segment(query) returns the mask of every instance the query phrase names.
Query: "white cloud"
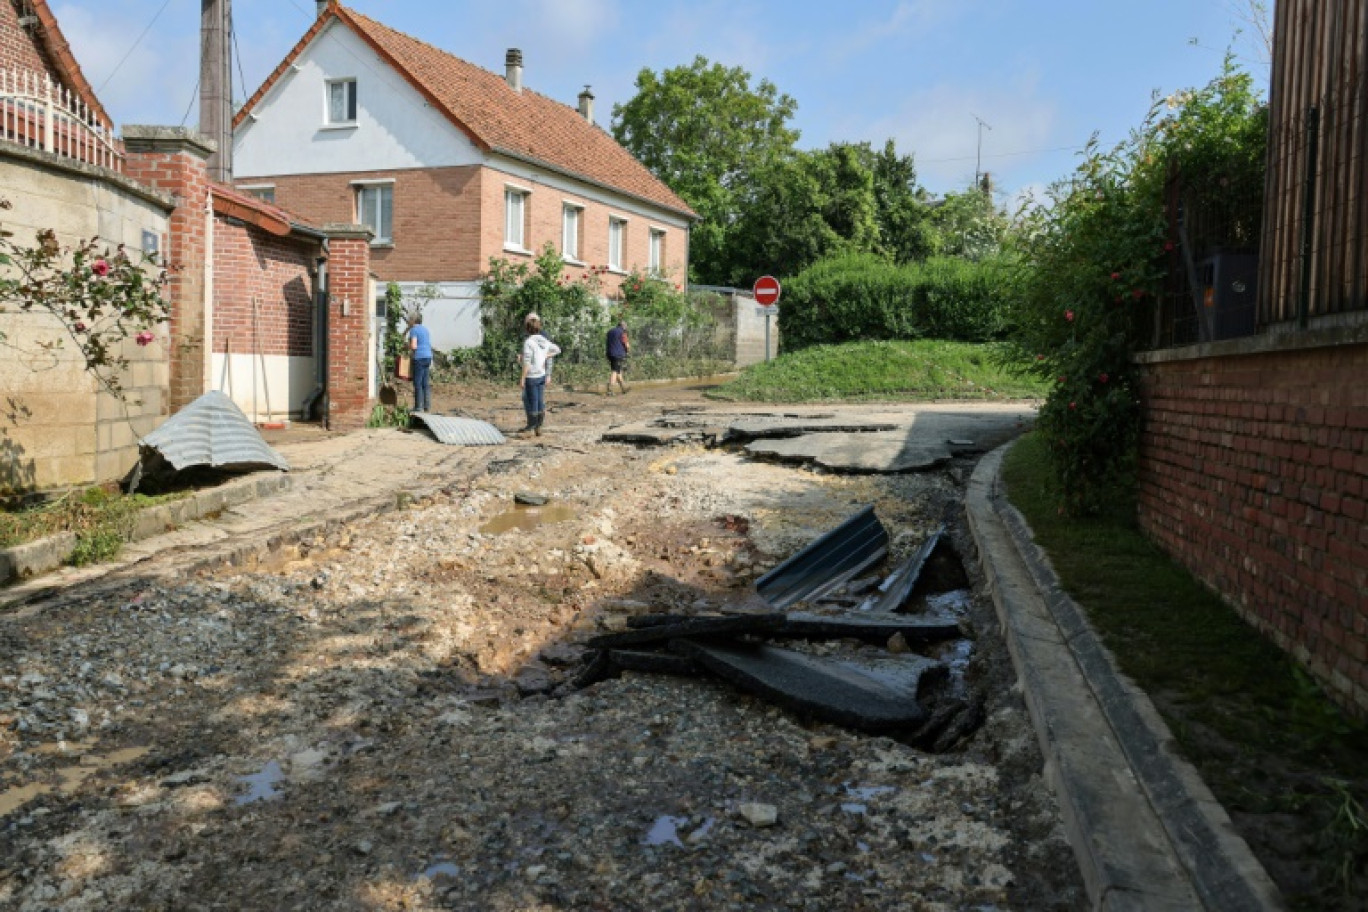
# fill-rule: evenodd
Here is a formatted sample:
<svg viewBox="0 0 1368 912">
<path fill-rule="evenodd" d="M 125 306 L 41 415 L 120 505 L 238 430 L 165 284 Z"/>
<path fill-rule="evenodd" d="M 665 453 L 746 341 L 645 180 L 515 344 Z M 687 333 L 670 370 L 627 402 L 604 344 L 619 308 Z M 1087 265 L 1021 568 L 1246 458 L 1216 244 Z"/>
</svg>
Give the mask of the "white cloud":
<svg viewBox="0 0 1368 912">
<path fill-rule="evenodd" d="M 971 5 L 963 0 L 900 0 L 889 14 L 879 19 L 858 24 L 848 34 L 835 38 L 827 53 L 834 61 L 843 61 L 881 42 L 919 32 L 926 32 L 955 15 L 964 15 Z"/>
</svg>

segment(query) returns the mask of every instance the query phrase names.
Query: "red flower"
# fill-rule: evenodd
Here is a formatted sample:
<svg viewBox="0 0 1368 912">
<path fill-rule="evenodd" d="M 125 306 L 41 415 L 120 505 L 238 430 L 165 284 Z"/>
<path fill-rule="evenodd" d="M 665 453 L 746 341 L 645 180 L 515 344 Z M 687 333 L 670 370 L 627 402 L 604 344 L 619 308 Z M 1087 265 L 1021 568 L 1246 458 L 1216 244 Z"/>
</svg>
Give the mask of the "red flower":
<svg viewBox="0 0 1368 912">
<path fill-rule="evenodd" d="M 149 331 L 141 331 L 135 337 L 135 341 L 140 346 L 145 346 L 151 343 L 154 339 L 154 334 Z"/>
<path fill-rule="evenodd" d="M 78 322 L 74 324 L 74 330 L 79 333 L 85 332 L 86 328 L 86 324 L 83 322 Z"/>
<path fill-rule="evenodd" d="M 1111 273 L 1111 278 L 1113 281 L 1117 281 L 1121 278 L 1121 274 L 1118 272 Z"/>
<path fill-rule="evenodd" d="M 1036 356 L 1036 360 L 1039 361 L 1043 361 L 1046 357 L 1042 354 L 1037 354 Z"/>
<path fill-rule="evenodd" d="M 1071 401 L 1067 407 L 1071 410 L 1075 410 L 1076 408 L 1076 402 L 1072 401 Z"/>
<path fill-rule="evenodd" d="M 1132 291 L 1132 295 L 1134 299 L 1139 300 L 1144 297 L 1145 291 L 1137 288 Z"/>
<path fill-rule="evenodd" d="M 91 266 L 93 272 L 98 276 L 103 277 L 107 275 L 110 269 L 108 263 L 102 259 L 96 259 Z"/>
<path fill-rule="evenodd" d="M 1066 381 L 1066 377 L 1061 375 L 1057 378 L 1057 382 L 1061 384 L 1065 383 Z"/>
<path fill-rule="evenodd" d="M 1064 316 L 1065 320 L 1068 322 L 1073 322 L 1075 318 L 1075 313 L 1071 310 L 1066 310 Z"/>
<path fill-rule="evenodd" d="M 1109 375 L 1105 372 L 1101 372 L 1098 377 L 1100 383 L 1105 384 L 1109 381 Z"/>
<path fill-rule="evenodd" d="M 1175 249 L 1174 245 L 1171 241 L 1164 244 L 1164 248 L 1165 252 L 1171 252 Z"/>
</svg>

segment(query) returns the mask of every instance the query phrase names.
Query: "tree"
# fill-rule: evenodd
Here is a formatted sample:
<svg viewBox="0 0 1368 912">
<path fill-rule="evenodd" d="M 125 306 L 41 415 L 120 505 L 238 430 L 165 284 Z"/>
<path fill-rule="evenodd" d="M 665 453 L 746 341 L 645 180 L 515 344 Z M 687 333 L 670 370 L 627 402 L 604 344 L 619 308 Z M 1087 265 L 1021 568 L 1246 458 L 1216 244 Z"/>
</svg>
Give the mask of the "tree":
<svg viewBox="0 0 1368 912">
<path fill-rule="evenodd" d="M 794 156 L 798 132 L 786 126 L 797 108 L 796 102 L 765 79 L 752 88 L 750 74 L 740 67 L 727 68 L 698 55 L 691 65 L 674 67 L 659 74 L 643 68 L 636 78 L 636 94 L 627 103 L 613 106 L 612 131 L 616 139 L 685 200 L 703 219 L 691 234 L 691 278 L 707 283 L 724 283 L 739 272 L 729 250 L 732 233 L 742 214 L 741 205 L 758 173 Z"/>
<path fill-rule="evenodd" d="M 925 193 L 917 184 L 914 160 L 911 155 L 898 156 L 894 141 L 890 138 L 877 154 L 866 143 L 861 146 L 865 155 L 869 157 L 874 178 L 874 191 L 879 230 L 879 248 L 899 264 L 925 259 L 934 252 L 934 240 Z"/>
</svg>

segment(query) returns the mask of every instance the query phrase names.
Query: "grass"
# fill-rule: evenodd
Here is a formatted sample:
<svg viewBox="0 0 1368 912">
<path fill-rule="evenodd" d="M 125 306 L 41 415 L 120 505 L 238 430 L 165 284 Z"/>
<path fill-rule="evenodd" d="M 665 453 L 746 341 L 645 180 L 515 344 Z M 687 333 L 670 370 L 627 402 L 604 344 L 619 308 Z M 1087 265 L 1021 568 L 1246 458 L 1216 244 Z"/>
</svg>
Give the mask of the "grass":
<svg viewBox="0 0 1368 912">
<path fill-rule="evenodd" d="M 1039 398 L 1045 394 L 1045 388 L 1033 378 L 1024 377 L 999 364 L 990 346 L 933 340 L 846 343 L 811 347 L 748 367 L 740 377 L 713 390 L 710 395 L 717 398 L 784 403 L 811 401 L 897 398 L 958 399 Z"/>
<path fill-rule="evenodd" d="M 152 496 L 111 493 L 98 486 L 80 491 L 73 491 L 37 506 L 11 511 L 0 511 L 0 549 L 37 540 L 60 532 L 69 531 L 77 534 L 77 546 L 69 561 L 78 566 L 110 559 L 116 555 L 128 537 L 135 516 L 142 508 L 187 496 L 184 492 Z"/>
<path fill-rule="evenodd" d="M 1233 817 L 1295 909 L 1363 908 L 1368 899 L 1368 832 L 1362 807 L 1368 798 L 1368 727 L 1346 717 L 1303 670 L 1142 535 L 1134 522 L 1133 503 L 1118 495 L 1112 514 L 1080 520 L 1059 514 L 1060 495 L 1049 473 L 1044 447 L 1030 434 L 1013 447 L 1003 466 L 1010 501 L 1023 513 L 1070 595 L 1083 607 L 1123 671 L 1152 696 L 1183 750 Z"/>
</svg>

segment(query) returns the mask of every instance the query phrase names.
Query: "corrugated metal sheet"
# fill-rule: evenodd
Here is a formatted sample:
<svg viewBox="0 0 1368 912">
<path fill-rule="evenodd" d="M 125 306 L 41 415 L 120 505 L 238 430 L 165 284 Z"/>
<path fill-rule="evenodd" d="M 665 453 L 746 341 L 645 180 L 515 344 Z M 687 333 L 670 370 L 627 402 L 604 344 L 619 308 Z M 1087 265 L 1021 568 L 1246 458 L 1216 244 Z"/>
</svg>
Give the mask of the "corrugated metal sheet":
<svg viewBox="0 0 1368 912">
<path fill-rule="evenodd" d="M 141 447 L 150 448 L 161 454 L 174 469 L 180 470 L 193 466 L 232 467 L 274 467 L 288 472 L 289 466 L 285 458 L 267 444 L 253 424 L 228 396 L 218 391 L 211 391 L 198 398 L 166 421 L 156 430 L 139 441 Z"/>
<path fill-rule="evenodd" d="M 503 444 L 507 441 L 503 434 L 492 424 L 474 419 L 444 416 L 425 412 L 413 412 L 410 418 L 425 425 L 442 444 L 458 446 L 482 446 Z"/>
<path fill-rule="evenodd" d="M 756 590 L 770 605 L 781 609 L 800 600 L 817 598 L 881 560 L 887 553 L 889 539 L 887 531 L 878 519 L 872 506 L 867 506 L 834 529 L 828 532 L 757 580 Z"/>
</svg>

